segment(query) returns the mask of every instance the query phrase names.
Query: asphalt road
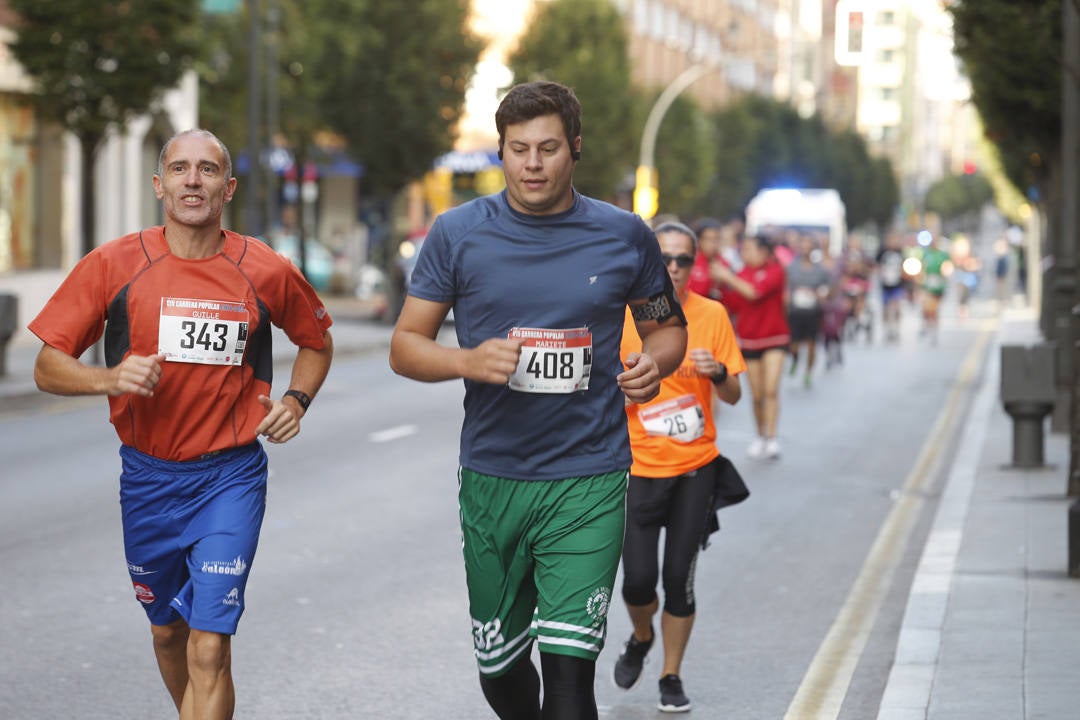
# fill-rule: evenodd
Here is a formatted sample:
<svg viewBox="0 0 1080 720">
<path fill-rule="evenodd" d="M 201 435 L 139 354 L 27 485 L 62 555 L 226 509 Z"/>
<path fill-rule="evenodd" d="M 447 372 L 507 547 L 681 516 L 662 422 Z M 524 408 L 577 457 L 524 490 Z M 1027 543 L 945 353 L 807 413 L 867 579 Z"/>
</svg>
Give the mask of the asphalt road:
<svg viewBox="0 0 1080 720">
<path fill-rule="evenodd" d="M 296 441 L 272 448 L 268 511 L 247 595 L 248 607 L 232 647 L 240 719 L 390 718 L 460 720 L 492 717 L 476 683 L 457 524 L 456 459 L 462 392 L 460 383 L 425 385 L 394 377 L 382 353 L 339 358 Z M 936 500 L 938 464 L 949 452 L 949 426 L 938 418 L 962 419 L 976 376 L 964 376 L 965 360 L 977 360 L 982 321 L 947 320 L 938 347 L 918 342 L 914 313 L 908 314 L 902 345 L 848 346 L 845 366 L 819 375 L 810 391 L 796 378 L 784 378 L 780 426 L 784 457 L 774 462 L 751 462 L 744 454 L 751 437 L 749 390 L 740 406 L 721 411 L 718 444 L 738 465 L 753 492 L 749 501 L 721 513 L 722 530 L 698 563 L 698 618 L 682 675 L 697 718 L 781 719 L 806 681 L 823 640 L 836 620 L 910 474 L 927 475 L 910 528 L 894 539 L 876 600 L 860 608 L 869 621 L 865 644 L 848 650 L 854 663 L 839 718 L 871 718 L 880 700 L 911 575 Z M 153 663 L 149 632 L 127 576 L 120 537 L 117 442 L 101 398 L 32 401 L 0 415 L 0 717 L 20 720 L 169 718 L 172 708 Z M 630 627 L 618 600 L 610 613 L 608 645 L 598 662 L 597 695 L 604 718 L 654 718 L 659 657 L 651 658 L 643 683 L 628 693 L 612 688 L 609 672 Z"/>
</svg>

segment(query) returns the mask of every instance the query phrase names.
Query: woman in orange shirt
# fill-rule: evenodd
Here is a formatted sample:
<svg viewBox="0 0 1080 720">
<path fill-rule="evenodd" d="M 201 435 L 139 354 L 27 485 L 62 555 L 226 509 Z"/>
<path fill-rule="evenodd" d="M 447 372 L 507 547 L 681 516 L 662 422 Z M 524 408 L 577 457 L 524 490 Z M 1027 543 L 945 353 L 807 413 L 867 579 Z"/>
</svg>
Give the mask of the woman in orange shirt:
<svg viewBox="0 0 1080 720">
<path fill-rule="evenodd" d="M 660 575 L 658 552 L 660 528 L 666 528 L 663 569 L 664 604 L 660 622 L 665 662 L 659 682 L 661 711 L 682 713 L 691 707 L 678 674 L 694 620 L 693 573 L 699 546 L 703 546 L 715 507 L 743 500 L 747 493 L 734 473 L 739 489 L 732 493 L 724 483 L 731 480 L 734 471 L 717 449 L 713 410 L 714 395 L 732 406 L 742 397 L 738 375 L 747 369 L 724 305 L 691 292 L 687 286 L 695 256 L 697 238 L 691 229 L 680 223 L 664 223 L 655 230 L 664 260 L 688 322 L 688 351 L 681 366 L 662 382 L 659 396 L 645 405 L 629 404 L 627 410 L 633 460 L 627 498 L 627 516 L 623 555 L 624 583 L 621 591 L 635 630 L 614 667 L 614 682 L 627 690 L 640 679 L 644 659 L 654 641 L 652 619 L 660 608 L 656 588 Z M 623 335 L 622 357 L 640 350 L 641 342 L 628 313 Z"/>
</svg>

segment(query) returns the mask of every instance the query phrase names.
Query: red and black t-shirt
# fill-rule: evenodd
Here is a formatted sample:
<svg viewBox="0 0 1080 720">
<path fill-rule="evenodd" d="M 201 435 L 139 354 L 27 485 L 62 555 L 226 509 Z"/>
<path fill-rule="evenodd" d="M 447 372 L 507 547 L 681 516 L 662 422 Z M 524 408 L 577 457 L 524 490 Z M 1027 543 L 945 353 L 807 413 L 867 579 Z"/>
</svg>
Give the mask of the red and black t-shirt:
<svg viewBox="0 0 1080 720">
<path fill-rule="evenodd" d="M 167 354 L 161 379 L 151 398 L 127 394 L 109 398 L 111 419 L 122 442 L 152 456 L 169 460 L 184 460 L 255 441 L 255 429 L 266 413 L 256 397 L 270 392 L 272 380 L 271 324 L 281 327 L 295 345 L 322 350 L 325 332 L 332 322 L 317 294 L 292 263 L 260 241 L 225 230 L 223 251 L 209 258 L 188 261 L 170 253 L 160 226 L 114 240 L 94 250 L 80 261 L 28 328 L 44 342 L 77 358 L 104 334 L 105 363 L 112 368 L 130 353 L 144 355 Z"/>
</svg>

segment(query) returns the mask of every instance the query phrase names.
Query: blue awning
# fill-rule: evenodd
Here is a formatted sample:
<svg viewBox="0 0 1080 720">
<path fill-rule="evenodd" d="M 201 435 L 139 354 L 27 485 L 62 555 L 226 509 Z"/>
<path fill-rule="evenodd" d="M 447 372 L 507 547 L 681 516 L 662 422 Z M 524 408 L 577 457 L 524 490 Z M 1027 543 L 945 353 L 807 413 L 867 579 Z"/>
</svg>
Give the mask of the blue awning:
<svg viewBox="0 0 1080 720">
<path fill-rule="evenodd" d="M 342 177 L 359 178 L 364 176 L 364 166 L 356 162 L 343 151 L 336 151 L 330 152 L 318 151 L 308 160 L 316 164 L 319 177 Z M 288 150 L 281 148 L 269 148 L 264 152 L 269 159 L 268 164 L 273 167 L 276 174 L 283 175 L 293 166 L 295 161 L 293 156 Z M 249 171 L 249 162 L 248 155 L 245 151 L 236 156 L 234 164 L 234 172 L 239 175 L 247 175 Z"/>
<path fill-rule="evenodd" d="M 473 173 L 493 167 L 500 167 L 502 164 L 498 157 L 497 150 L 489 151 L 472 151 L 468 152 L 452 151 L 441 156 L 435 160 L 434 167 L 450 169 L 453 173 Z"/>
</svg>

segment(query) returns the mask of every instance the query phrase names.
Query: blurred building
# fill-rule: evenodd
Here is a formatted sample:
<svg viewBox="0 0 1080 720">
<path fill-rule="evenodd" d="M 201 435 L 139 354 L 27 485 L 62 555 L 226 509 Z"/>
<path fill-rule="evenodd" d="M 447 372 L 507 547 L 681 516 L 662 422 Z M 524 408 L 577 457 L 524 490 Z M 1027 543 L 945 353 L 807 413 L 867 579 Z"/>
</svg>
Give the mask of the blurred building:
<svg viewBox="0 0 1080 720">
<path fill-rule="evenodd" d="M 976 114 L 968 101 L 971 90 L 954 54 L 951 18 L 939 0 L 844 0 L 840 8 L 860 15 L 861 46 L 854 63 L 858 71 L 858 96 L 856 128 L 866 139 L 872 153 L 888 155 L 897 171 L 904 208 L 910 212 L 919 206 L 928 187 L 947 173 L 960 173 L 966 163 L 975 161 L 974 144 L 978 134 Z"/>
<path fill-rule="evenodd" d="M 701 64 L 713 69 L 698 80 L 686 91 L 705 108 L 714 109 L 747 92 L 772 95 L 778 80 L 783 86 L 782 91 L 789 92 L 792 57 L 787 45 L 782 48 L 778 28 L 791 29 L 790 0 L 615 0 L 615 5 L 624 13 L 629 42 L 632 82 L 641 87 L 663 89 L 691 65 Z"/>
<path fill-rule="evenodd" d="M 18 296 L 19 318 L 14 342 L 33 342 L 27 331 L 21 329 L 41 308 L 69 270 L 81 258 L 84 229 L 80 226 L 81 172 L 81 150 L 75 138 L 61 128 L 38 117 L 30 102 L 33 84 L 11 54 L 7 44 L 14 36 L 14 17 L 4 1 L 0 0 L 0 292 Z M 123 133 L 113 132 L 99 149 L 93 181 L 98 186 L 95 237 L 101 242 L 161 222 L 160 205 L 153 194 L 151 182 L 161 144 L 176 131 L 197 126 L 198 91 L 195 73 L 188 73 L 176 88 L 167 92 L 154 115 L 134 118 Z"/>
</svg>

